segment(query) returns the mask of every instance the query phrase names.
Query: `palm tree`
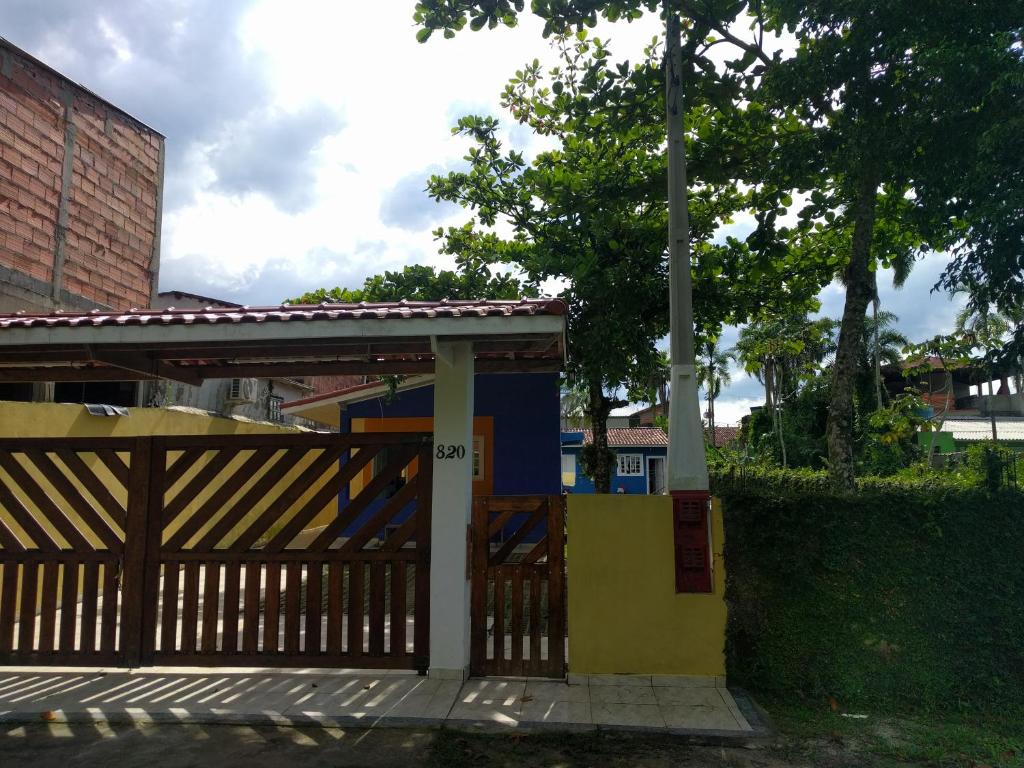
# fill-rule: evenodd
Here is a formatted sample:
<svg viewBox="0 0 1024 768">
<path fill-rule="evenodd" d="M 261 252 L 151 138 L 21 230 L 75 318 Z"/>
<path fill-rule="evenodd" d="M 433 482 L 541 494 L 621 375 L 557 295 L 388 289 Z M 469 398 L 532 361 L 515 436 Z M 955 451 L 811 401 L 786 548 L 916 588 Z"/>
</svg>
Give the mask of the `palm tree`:
<svg viewBox="0 0 1024 768">
<path fill-rule="evenodd" d="M 955 324 L 956 330 L 970 337 L 973 343 L 987 353 L 1000 349 L 1004 346 L 1006 338 L 1015 326 L 1024 322 L 1024 314 L 1004 314 L 987 307 L 983 309 L 973 309 L 967 306 L 957 313 Z M 994 442 L 998 438 L 994 402 L 990 408 L 992 438 Z M 1009 394 L 1008 378 L 1004 370 L 999 374 L 1000 384 L 1000 392 Z M 988 373 L 988 393 L 991 399 L 993 393 L 991 368 Z M 1018 391 L 1020 391 L 1020 383 L 1018 379 Z M 960 293 L 959 289 L 953 293 Z M 979 384 L 979 394 L 981 389 Z"/>
<path fill-rule="evenodd" d="M 778 410 L 781 397 L 781 372 L 785 368 L 781 356 L 780 321 L 776 318 L 767 318 L 762 321 L 750 324 L 741 330 L 737 344 L 730 352 L 741 365 L 747 374 L 755 377 L 765 387 L 765 407 L 771 418 L 772 430 L 778 438 L 784 466 L 787 464 L 785 444 L 781 429 Z"/>
<path fill-rule="evenodd" d="M 877 311 L 877 301 L 871 317 L 865 317 L 864 332 L 864 347 L 868 364 L 873 366 L 877 408 L 884 407 L 881 368 L 883 364 L 890 365 L 898 364 L 902 358 L 901 349 L 910 343 L 908 338 L 894 328 L 899 316 L 887 311 Z"/>
<path fill-rule="evenodd" d="M 587 392 L 579 386 L 564 388 L 561 395 L 561 413 L 563 428 L 582 428 L 586 422 L 586 408 L 589 402 Z"/>
<path fill-rule="evenodd" d="M 866 347 L 874 351 L 869 352 L 869 360 L 873 365 L 877 408 L 883 408 L 883 391 L 881 369 L 881 357 L 878 353 L 886 345 L 881 338 L 882 332 L 885 328 L 884 322 L 879 318 L 885 313 L 891 317 L 890 325 L 898 319 L 895 314 L 880 312 L 880 297 L 878 292 L 877 279 L 873 276 L 872 318 L 869 322 Z M 904 249 L 890 255 L 890 263 L 893 270 L 893 287 L 898 290 L 903 288 L 916 262 L 915 251 Z M 902 341 L 893 342 L 905 346 L 910 342 L 901 334 L 897 334 Z M 895 364 L 900 358 L 898 357 L 891 362 Z"/>
<path fill-rule="evenodd" d="M 834 333 L 837 323 L 829 317 L 811 321 L 806 315 L 792 314 L 782 317 L 767 317 L 742 329 L 737 343 L 731 352 L 748 374 L 754 376 L 764 385 L 766 396 L 765 406 L 772 418 L 772 427 L 779 441 L 783 466 L 787 465 L 787 455 L 781 420 L 782 402 L 797 392 L 802 382 L 817 374 L 835 349 Z"/>
<path fill-rule="evenodd" d="M 728 364 L 736 358 L 732 351 L 724 351 L 719 348 L 716 341 L 709 340 L 703 343 L 698 349 L 697 362 L 697 378 L 698 386 L 705 391 L 708 403 L 708 412 L 709 430 L 713 446 L 717 447 L 714 404 L 715 400 L 720 394 L 723 386 L 728 386 L 731 382 L 731 375 Z"/>
</svg>

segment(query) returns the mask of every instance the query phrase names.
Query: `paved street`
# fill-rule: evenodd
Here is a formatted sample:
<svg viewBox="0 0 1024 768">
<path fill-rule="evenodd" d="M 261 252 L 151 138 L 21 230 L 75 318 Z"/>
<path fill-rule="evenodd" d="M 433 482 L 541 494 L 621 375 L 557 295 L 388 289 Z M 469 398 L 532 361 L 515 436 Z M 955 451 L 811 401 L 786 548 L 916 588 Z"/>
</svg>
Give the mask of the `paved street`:
<svg viewBox="0 0 1024 768">
<path fill-rule="evenodd" d="M 428 730 L 402 730 L 396 729 L 350 730 L 308 727 L 301 729 L 270 726 L 87 724 L 41 723 L 0 726 L 0 766 L 7 768 L 66 768 L 101 766 L 113 768 L 188 768 L 195 766 L 219 768 L 283 768 L 288 765 L 309 768 L 382 768 L 386 766 L 419 766 L 425 764 L 434 734 Z"/>
</svg>

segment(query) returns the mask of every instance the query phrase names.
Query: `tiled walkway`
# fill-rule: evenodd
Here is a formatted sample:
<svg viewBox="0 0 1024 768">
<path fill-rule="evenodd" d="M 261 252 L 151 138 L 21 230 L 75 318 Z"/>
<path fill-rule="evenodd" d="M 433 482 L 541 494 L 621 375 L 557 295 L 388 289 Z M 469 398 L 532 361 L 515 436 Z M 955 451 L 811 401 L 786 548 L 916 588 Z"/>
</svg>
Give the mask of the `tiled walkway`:
<svg viewBox="0 0 1024 768">
<path fill-rule="evenodd" d="M 186 670 L 176 669 L 77 671 L 4 670 L 0 675 L 0 721 L 83 721 L 301 723 L 344 726 L 421 725 L 442 724 L 466 727 L 595 729 L 635 728 L 750 736 L 754 731 L 730 692 L 715 678 L 597 677 L 573 679 L 573 686 L 563 682 L 487 678 L 464 682 L 433 679 L 405 673 L 240 670 Z"/>
</svg>

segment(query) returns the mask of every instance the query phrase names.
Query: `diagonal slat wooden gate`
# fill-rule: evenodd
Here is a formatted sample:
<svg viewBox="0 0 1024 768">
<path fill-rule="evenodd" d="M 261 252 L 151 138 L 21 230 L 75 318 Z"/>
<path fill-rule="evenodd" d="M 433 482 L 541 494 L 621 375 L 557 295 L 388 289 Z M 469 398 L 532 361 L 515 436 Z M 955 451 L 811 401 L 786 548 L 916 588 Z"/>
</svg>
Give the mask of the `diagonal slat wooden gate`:
<svg viewBox="0 0 1024 768">
<path fill-rule="evenodd" d="M 566 603 L 565 598 L 565 504 L 562 496 L 475 497 L 471 526 L 471 672 L 475 675 L 502 675 L 562 678 L 565 674 Z"/>
<path fill-rule="evenodd" d="M 8 440 L 0 440 L 0 663 L 116 665 L 124 662 L 124 633 L 120 631 L 121 585 L 127 521 L 134 512 L 129 492 L 130 476 L 138 473 L 131 458 L 137 442 L 131 439 Z"/>
<path fill-rule="evenodd" d="M 144 662 L 162 664 L 255 664 L 350 667 L 426 668 L 428 656 L 429 542 L 431 457 L 429 435 L 390 434 L 386 435 L 271 436 L 162 438 L 154 441 L 153 499 L 147 561 Z M 377 468 L 371 479 L 335 513 L 338 495 L 369 467 Z M 355 446 L 357 450 L 343 465 L 340 460 Z"/>
<path fill-rule="evenodd" d="M 0 663 L 245 665 L 426 668 L 429 657 L 429 555 L 432 437 L 421 434 L 355 435 L 271 435 L 192 436 L 105 440 L 8 440 L 0 444 Z"/>
</svg>

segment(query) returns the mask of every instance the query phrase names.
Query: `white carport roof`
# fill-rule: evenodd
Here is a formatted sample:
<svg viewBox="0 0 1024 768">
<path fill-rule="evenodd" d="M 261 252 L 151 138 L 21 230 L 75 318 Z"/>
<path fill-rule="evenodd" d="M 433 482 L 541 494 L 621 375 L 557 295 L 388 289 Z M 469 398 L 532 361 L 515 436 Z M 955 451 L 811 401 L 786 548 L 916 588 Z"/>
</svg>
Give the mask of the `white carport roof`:
<svg viewBox="0 0 1024 768">
<path fill-rule="evenodd" d="M 564 362 L 566 305 L 560 299 L 526 299 L 509 301 L 461 301 L 299 305 L 261 307 L 72 312 L 0 315 L 0 382 L 174 379 L 196 385 L 209 378 L 304 376 L 327 374 L 433 374 L 436 345 L 440 341 L 472 341 L 477 372 L 558 370 Z"/>
</svg>

